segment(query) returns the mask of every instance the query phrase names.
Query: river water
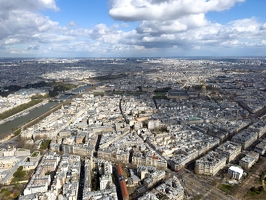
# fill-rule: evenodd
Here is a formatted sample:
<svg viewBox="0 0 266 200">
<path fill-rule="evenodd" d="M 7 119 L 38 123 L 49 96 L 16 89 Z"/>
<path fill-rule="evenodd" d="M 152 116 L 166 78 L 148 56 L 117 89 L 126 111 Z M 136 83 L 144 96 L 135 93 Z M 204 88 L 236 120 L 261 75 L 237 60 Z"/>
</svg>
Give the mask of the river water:
<svg viewBox="0 0 266 200">
<path fill-rule="evenodd" d="M 6 133 L 10 132 L 11 134 L 13 128 L 16 128 L 38 117 L 47 112 L 60 103 L 58 102 L 49 102 L 45 104 L 32 110 L 30 110 L 28 114 L 17 118 L 13 120 L 0 125 L 0 134 Z M 89 88 L 90 87 L 89 85 L 85 85 L 77 88 L 72 91 L 73 92 L 77 92 L 82 91 Z M 63 95 L 58 98 L 61 100 L 66 100 L 71 98 L 73 96 L 71 95 Z"/>
</svg>

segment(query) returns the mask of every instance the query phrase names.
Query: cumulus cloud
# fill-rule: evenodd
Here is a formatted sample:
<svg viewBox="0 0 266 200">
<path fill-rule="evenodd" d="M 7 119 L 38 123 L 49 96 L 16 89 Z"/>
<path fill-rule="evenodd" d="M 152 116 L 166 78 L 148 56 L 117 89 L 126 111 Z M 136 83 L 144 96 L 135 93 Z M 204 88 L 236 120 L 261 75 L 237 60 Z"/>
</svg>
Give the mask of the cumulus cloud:
<svg viewBox="0 0 266 200">
<path fill-rule="evenodd" d="M 121 20 L 121 24 L 117 23 L 109 26 L 103 23 L 97 24 L 90 29 L 77 26 L 76 22 L 70 21 L 67 25 L 63 26 L 47 17 L 40 14 L 39 10 L 48 9 L 55 11 L 60 11 L 54 0 L 1 0 L 0 5 L 0 42 L 1 52 L 8 51 L 15 55 L 31 53 L 36 55 L 41 48 L 43 55 L 51 53 L 60 56 L 60 53 L 66 53 L 71 56 L 80 54 L 87 55 L 85 52 L 89 52 L 89 56 L 94 53 L 98 56 L 105 55 L 123 56 L 136 55 L 151 55 L 162 48 L 172 52 L 179 51 L 201 51 L 215 47 L 228 48 L 232 47 L 235 48 L 241 46 L 265 47 L 266 23 L 262 23 L 256 18 L 239 19 L 225 24 L 214 23 L 209 19 L 206 18 L 206 13 L 212 11 L 220 11 L 228 9 L 245 0 L 110 0 L 111 5 L 109 13 L 114 19 Z M 129 21 L 138 21 L 139 25 L 130 30 Z M 24 49 L 17 47 L 18 44 L 24 44 Z M 123 30 L 126 26 L 127 31 Z"/>
<path fill-rule="evenodd" d="M 33 0 L 35 1 L 29 0 L 22 0 L 24 1 L 18 0 L 11 0 L 13 1 L 7 0 L 1 0 L 0 5 L 1 5 L 0 10 L 4 12 L 8 13 L 8 11 L 19 9 L 20 10 L 25 10 L 32 11 L 46 9 L 52 9 L 56 11 L 60 10 L 59 9 L 56 5 L 55 0 Z"/>
<path fill-rule="evenodd" d="M 187 16 L 186 16 L 179 18 L 181 19 L 163 21 L 155 20 L 147 21 L 149 20 L 142 21 L 137 29 L 138 33 L 145 33 L 158 34 L 173 33 L 183 31 L 185 31 L 191 28 L 194 28 L 204 26 L 209 24 L 211 22 L 208 22 L 205 18 L 204 14 L 195 14 Z"/>
<path fill-rule="evenodd" d="M 77 25 L 74 21 L 70 21 L 67 25 L 71 27 L 76 27 Z"/>
<path fill-rule="evenodd" d="M 1 41 L 6 44 L 10 44 L 8 41 L 12 40 L 17 42 L 18 43 L 28 42 L 33 40 L 34 39 L 33 35 L 37 33 L 41 33 L 45 34 L 51 30 L 52 30 L 57 27 L 58 23 L 50 20 L 46 17 L 31 12 L 21 11 L 17 10 L 12 12 L 7 20 L 3 20 L 0 24 L 0 41 Z"/>
<path fill-rule="evenodd" d="M 14 1 L 6 0 L 2 0 L 0 3 L 0 22 L 1 20 L 0 27 L 0 44 L 4 44 L 6 45 L 22 43 L 31 42 L 36 39 L 32 36 L 37 33 L 46 33 L 52 30 L 58 26 L 58 23 L 52 21 L 48 18 L 36 12 L 37 10 L 42 9 L 49 9 L 58 10 L 54 0 L 34 0 L 36 1 L 28 0 L 12 0 Z"/>
<path fill-rule="evenodd" d="M 37 45 L 31 45 L 27 47 L 27 50 L 39 50 L 39 47 L 41 46 Z"/>
<path fill-rule="evenodd" d="M 99 42 L 91 43 L 86 42 L 82 41 L 73 41 L 75 42 L 71 42 L 66 45 L 67 44 L 63 44 L 59 43 L 53 44 L 49 47 L 49 51 L 58 52 L 72 52 L 72 53 L 76 52 L 80 52 L 84 51 L 91 52 L 97 50 L 97 49 L 100 45 L 100 43 Z"/>
<path fill-rule="evenodd" d="M 223 25 L 218 23 L 213 23 L 205 18 L 205 13 L 212 11 L 217 11 L 217 12 L 229 9 L 238 3 L 244 2 L 244 0 L 112 0 L 109 15 L 116 20 L 125 21 L 139 21 L 140 23 L 135 32 L 131 32 L 131 34 L 123 34 L 124 39 L 119 40 L 127 44 L 132 44 L 133 40 L 135 44 L 147 48 L 171 48 L 175 47 L 187 50 L 192 49 L 199 49 L 211 47 L 215 45 L 217 47 L 230 47 L 254 45 L 257 40 L 261 40 L 264 36 L 266 27 L 265 24 L 261 24 L 256 18 L 241 19 L 233 21 Z"/>
<path fill-rule="evenodd" d="M 234 46 L 245 43 L 238 42 L 238 40 L 246 40 L 262 34 L 265 25 L 261 25 L 255 18 L 236 20 L 224 25 L 213 23 L 205 18 L 205 13 L 212 11 L 221 11 L 232 8 L 237 3 L 245 2 L 243 0 L 112 0 L 109 15 L 116 20 L 127 21 L 141 21 L 135 32 L 131 32 L 131 34 L 123 34 L 123 38 L 119 41 L 128 44 L 132 44 L 133 43 L 146 48 L 163 48 L 176 47 L 184 49 L 199 49 L 203 46 L 210 46 L 214 45 L 223 46 Z"/>
<path fill-rule="evenodd" d="M 7 38 L 4 42 L 5 45 L 15 44 L 20 42 L 20 40 L 15 38 Z"/>
<path fill-rule="evenodd" d="M 55 11 L 58 11 L 59 9 L 56 5 L 54 0 L 33 0 L 35 1 L 29 0 L 22 0 L 24 1 L 18 0 L 11 0 L 13 1 L 7 0 L 1 0 L 0 3 L 0 19 L 2 20 L 6 20 L 13 17 L 17 14 L 12 12 L 16 11 L 15 12 L 19 11 L 24 12 L 22 11 L 33 12 L 37 10 L 51 9 Z"/>
<path fill-rule="evenodd" d="M 266 37 L 266 30 L 261 29 L 262 24 L 258 22 L 256 18 L 252 18 L 248 19 L 244 19 L 240 20 L 232 21 L 227 24 L 223 25 L 221 24 L 208 22 L 203 25 L 193 26 L 184 28 L 184 30 L 177 29 L 177 26 L 172 25 L 177 22 L 173 21 L 161 22 L 163 25 L 157 26 L 160 22 L 154 21 L 142 22 L 135 32 L 132 31 L 130 34 L 123 34 L 123 38 L 119 41 L 126 44 L 130 44 L 134 43 L 136 45 L 142 46 L 146 48 L 170 48 L 177 47 L 184 50 L 199 49 L 205 48 L 220 47 L 234 47 L 239 46 L 246 47 L 250 45 L 253 46 L 257 45 L 259 41 Z"/>
<path fill-rule="evenodd" d="M 230 8 L 239 2 L 244 2 L 244 0 L 111 0 L 111 8 L 108 14 L 113 18 L 117 20 L 126 21 L 131 21 L 154 20 L 171 20 L 175 19 L 192 14 L 206 13 L 210 11 L 220 11 L 225 10 Z"/>
</svg>

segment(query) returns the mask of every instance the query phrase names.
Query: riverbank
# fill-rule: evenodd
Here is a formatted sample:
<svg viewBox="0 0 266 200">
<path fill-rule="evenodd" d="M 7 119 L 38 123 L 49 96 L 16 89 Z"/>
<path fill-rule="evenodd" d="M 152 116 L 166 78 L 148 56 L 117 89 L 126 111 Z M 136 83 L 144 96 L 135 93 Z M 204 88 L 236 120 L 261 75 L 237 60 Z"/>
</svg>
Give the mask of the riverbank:
<svg viewBox="0 0 266 200">
<path fill-rule="evenodd" d="M 21 117 L 13 118 L 10 119 L 3 124 L 0 124 L 0 140 L 5 141 L 6 141 L 17 135 L 14 131 L 22 128 L 26 128 L 33 125 L 43 118 L 47 115 L 59 108 L 63 105 L 71 102 L 72 98 L 76 98 L 80 96 L 84 91 L 88 91 L 94 88 L 90 85 L 84 85 L 79 87 L 78 87 L 72 91 L 69 92 L 73 92 L 73 95 L 63 95 L 63 101 L 57 102 L 49 101 L 49 99 L 47 99 L 36 105 L 28 109 L 31 109 L 29 113 L 30 114 L 22 115 Z M 22 112 L 27 112 L 27 109 Z M 20 113 L 20 115 L 22 114 L 24 113 Z"/>
<path fill-rule="evenodd" d="M 3 137 L 5 138 L 0 139 L 0 143 L 3 143 L 9 140 L 15 136 L 12 132 L 10 135 Z"/>
<path fill-rule="evenodd" d="M 19 117 L 29 114 L 30 111 L 47 103 L 48 103 L 48 101 L 50 100 L 46 99 L 41 102 L 37 104 L 33 105 L 33 106 L 19 112 L 13 115 L 2 120 L 0 120 L 0 125 L 13 120 Z"/>
</svg>

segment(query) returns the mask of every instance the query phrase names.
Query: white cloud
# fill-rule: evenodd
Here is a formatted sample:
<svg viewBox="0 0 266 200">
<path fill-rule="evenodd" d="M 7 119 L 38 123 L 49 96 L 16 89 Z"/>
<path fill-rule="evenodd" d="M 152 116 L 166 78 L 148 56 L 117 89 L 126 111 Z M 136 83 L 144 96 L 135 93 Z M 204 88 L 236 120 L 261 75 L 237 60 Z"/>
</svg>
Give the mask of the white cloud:
<svg viewBox="0 0 266 200">
<path fill-rule="evenodd" d="M 9 38 L 5 40 L 4 43 L 7 44 L 14 44 L 19 43 L 19 40 L 14 38 Z"/>
<path fill-rule="evenodd" d="M 77 25 L 74 21 L 70 21 L 67 25 L 69 26 L 76 27 Z"/>
<path fill-rule="evenodd" d="M 27 47 L 27 50 L 39 50 L 40 46 L 41 45 L 31 45 Z"/>
<path fill-rule="evenodd" d="M 7 45 L 21 43 L 32 42 L 36 39 L 32 36 L 37 33 L 46 33 L 54 29 L 58 26 L 58 23 L 52 21 L 48 18 L 36 12 L 37 10 L 42 9 L 51 9 L 56 10 L 58 9 L 55 4 L 55 0 L 34 0 L 36 1 L 28 0 L 11 0 L 13 1 L 7 0 L 2 0 L 0 3 L 0 19 L 1 23 L 0 24 L 0 44 L 4 44 Z"/>
<path fill-rule="evenodd" d="M 175 21 L 160 22 L 156 21 L 146 21 L 141 23 L 136 32 L 131 32 L 131 34 L 123 34 L 123 38 L 118 42 L 123 42 L 126 44 L 132 44 L 131 40 L 137 45 L 143 46 L 146 48 L 169 48 L 177 46 L 178 47 L 185 50 L 198 49 L 217 47 L 232 47 L 232 48 L 241 46 L 246 47 L 250 45 L 253 46 L 257 45 L 257 41 L 259 41 L 266 37 L 266 30 L 261 29 L 262 24 L 258 22 L 256 18 L 252 18 L 248 19 L 245 19 L 233 21 L 229 23 L 224 25 L 216 23 L 212 23 L 207 21 L 203 25 L 193 26 L 187 26 L 185 30 L 177 29 L 181 27 L 174 26 Z M 125 38 L 131 38 L 128 40 Z"/>
<path fill-rule="evenodd" d="M 120 34 L 120 39 L 117 41 L 127 44 L 133 44 L 148 48 L 167 48 L 176 47 L 187 50 L 192 49 L 199 49 L 216 46 L 219 47 L 234 47 L 242 45 L 245 46 L 257 44 L 255 41 L 265 38 L 265 33 L 266 25 L 258 22 L 257 18 L 252 18 L 236 20 L 224 25 L 212 22 L 206 19 L 205 13 L 212 11 L 221 11 L 232 8 L 237 3 L 245 2 L 242 0 L 111 0 L 111 8 L 109 12 L 110 16 L 117 20 L 126 21 L 141 21 L 135 32 L 132 31 L 127 33 Z"/>
<path fill-rule="evenodd" d="M 139 25 L 132 30 L 129 30 L 129 23 L 118 23 L 108 26 L 103 23 L 99 23 L 90 29 L 86 28 L 78 27 L 74 21 L 70 21 L 67 25 L 63 26 L 47 17 L 40 14 L 39 10 L 48 9 L 55 11 L 59 10 L 54 0 L 12 0 L 0 0 L 0 42 L 1 54 L 4 52 L 11 52 L 15 55 L 31 53 L 37 55 L 39 49 L 45 55 L 60 55 L 60 53 L 65 53 L 70 56 L 91 55 L 102 56 L 101 54 L 113 56 L 146 55 L 153 55 L 157 52 L 164 52 L 167 56 L 167 51 L 172 52 L 190 52 L 203 51 L 207 49 L 220 48 L 255 47 L 261 48 L 265 46 L 266 36 L 266 23 L 262 23 L 256 18 L 239 19 L 225 24 L 213 23 L 207 18 L 205 14 L 210 11 L 221 11 L 229 8 L 244 0 L 115 0 L 111 1 L 111 8 L 109 14 L 115 19 L 126 21 L 139 21 Z M 124 26 L 129 31 L 123 31 Z M 91 54 L 87 55 L 86 52 Z"/>
<path fill-rule="evenodd" d="M 194 15 L 185 16 L 180 18 L 181 19 L 174 20 L 162 21 L 156 20 L 148 21 L 146 20 L 141 22 L 140 26 L 137 29 L 139 33 L 149 33 L 158 34 L 173 33 L 183 31 L 185 31 L 191 28 L 194 28 L 204 26 L 209 24 L 211 22 L 208 22 L 205 18 L 204 14 L 198 14 L 196 15 L 192 14 Z"/>
<path fill-rule="evenodd" d="M 117 20 L 126 21 L 156 20 L 173 20 L 185 16 L 192 14 L 196 14 L 205 13 L 211 11 L 220 11 L 228 9 L 232 7 L 239 2 L 244 2 L 244 0 L 111 0 L 111 8 L 109 12 L 110 16 Z"/>
<path fill-rule="evenodd" d="M 255 18 L 253 18 L 247 19 L 249 18 L 246 19 L 236 20 L 229 23 L 230 24 L 232 25 L 232 28 L 238 32 L 244 33 L 247 32 L 254 32 L 252 33 L 259 31 L 261 25 L 257 22 Z"/>
<path fill-rule="evenodd" d="M 91 52 L 96 51 L 100 44 L 99 42 L 91 43 L 86 42 L 82 41 L 78 41 L 74 42 L 71 42 L 67 44 L 61 44 L 59 43 L 53 44 L 49 47 L 49 51 L 56 52 L 67 52 L 71 53 L 78 52 L 82 52 L 86 51 L 87 52 Z"/>
<path fill-rule="evenodd" d="M 228 47 L 236 46 L 240 45 L 240 42 L 237 40 L 233 40 L 229 41 L 221 42 L 221 46 Z"/>
<path fill-rule="evenodd" d="M 266 46 L 266 40 L 262 40 L 261 43 L 262 45 Z"/>
<path fill-rule="evenodd" d="M 51 9 L 57 11 L 60 9 L 56 6 L 55 0 L 1 0 L 0 3 L 0 10 L 3 15 L 7 14 L 6 17 L 8 17 L 9 11 L 18 10 L 24 10 L 31 11 L 47 9 Z"/>
<path fill-rule="evenodd" d="M 40 2 L 39 3 L 44 5 L 45 8 L 54 9 L 55 10 L 59 10 L 56 5 L 56 4 L 54 0 L 39 0 L 36 2 Z"/>
</svg>

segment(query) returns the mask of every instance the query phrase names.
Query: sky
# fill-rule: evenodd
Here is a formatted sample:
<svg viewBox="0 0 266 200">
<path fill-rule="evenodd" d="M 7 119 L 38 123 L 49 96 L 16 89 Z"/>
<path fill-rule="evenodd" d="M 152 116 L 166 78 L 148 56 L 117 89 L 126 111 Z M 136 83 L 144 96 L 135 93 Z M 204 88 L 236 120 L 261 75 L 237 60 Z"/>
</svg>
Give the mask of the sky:
<svg viewBox="0 0 266 200">
<path fill-rule="evenodd" d="M 266 16 L 265 12 L 266 0 L 0 0 L 0 57 L 168 57 L 191 56 L 266 56 Z"/>
</svg>

